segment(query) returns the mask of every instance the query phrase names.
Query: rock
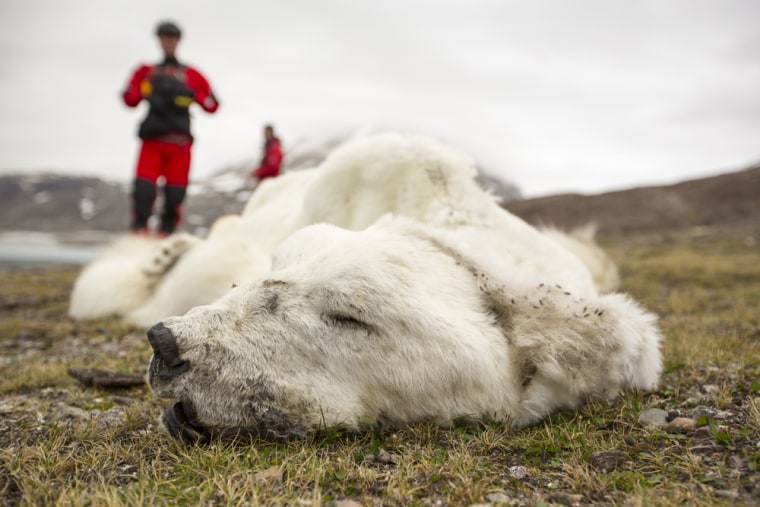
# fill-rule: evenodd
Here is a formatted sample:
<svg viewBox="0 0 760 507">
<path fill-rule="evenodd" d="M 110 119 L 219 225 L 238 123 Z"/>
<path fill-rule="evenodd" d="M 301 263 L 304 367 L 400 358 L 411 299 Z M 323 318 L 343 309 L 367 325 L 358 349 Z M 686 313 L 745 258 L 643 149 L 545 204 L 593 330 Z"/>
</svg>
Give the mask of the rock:
<svg viewBox="0 0 760 507">
<path fill-rule="evenodd" d="M 90 420 L 90 413 L 87 411 L 75 406 L 61 404 L 56 407 L 50 415 L 53 420 L 61 421 L 82 420 Z"/>
<path fill-rule="evenodd" d="M 526 477 L 530 475 L 530 472 L 527 467 L 519 465 L 516 465 L 509 467 L 509 474 L 513 479 L 521 480 Z"/>
<path fill-rule="evenodd" d="M 712 454 L 720 451 L 721 447 L 716 445 L 710 444 L 701 445 L 689 448 L 689 451 L 693 454 L 702 456 Z"/>
<path fill-rule="evenodd" d="M 125 420 L 124 409 L 119 406 L 115 406 L 99 415 L 97 422 L 98 426 L 102 428 L 109 428 L 117 426 L 123 424 Z"/>
<path fill-rule="evenodd" d="M 656 408 L 651 408 L 646 410 L 645 410 L 639 415 L 638 422 L 644 426 L 657 427 L 666 426 L 668 413 L 664 410 Z"/>
<path fill-rule="evenodd" d="M 706 384 L 701 386 L 701 391 L 706 394 L 712 394 L 718 391 L 719 388 L 717 386 L 709 384 Z"/>
<path fill-rule="evenodd" d="M 598 451 L 591 454 L 589 460 L 592 465 L 604 472 L 610 472 L 621 467 L 630 461 L 628 454 L 622 451 L 616 450 L 610 450 L 606 451 Z"/>
<path fill-rule="evenodd" d="M 397 463 L 397 456 L 393 455 L 382 449 L 377 451 L 375 457 L 376 461 L 383 464 L 393 464 Z"/>
<path fill-rule="evenodd" d="M 738 499 L 739 495 L 738 491 L 736 490 L 715 490 L 714 492 L 715 496 L 724 498 L 733 499 L 733 500 Z"/>
<path fill-rule="evenodd" d="M 506 493 L 500 492 L 491 493 L 486 495 L 486 500 L 491 503 L 497 504 L 502 503 L 506 503 L 510 502 L 510 497 L 505 494 Z"/>
<path fill-rule="evenodd" d="M 696 427 L 696 421 L 690 418 L 681 417 L 677 417 L 671 421 L 664 426 L 663 427 L 663 431 L 670 433 L 674 433 L 689 434 L 695 431 Z"/>
<path fill-rule="evenodd" d="M 698 428 L 693 432 L 692 437 L 696 440 L 707 440 L 712 438 L 710 434 L 710 429 L 706 425 L 702 427 Z"/>
</svg>

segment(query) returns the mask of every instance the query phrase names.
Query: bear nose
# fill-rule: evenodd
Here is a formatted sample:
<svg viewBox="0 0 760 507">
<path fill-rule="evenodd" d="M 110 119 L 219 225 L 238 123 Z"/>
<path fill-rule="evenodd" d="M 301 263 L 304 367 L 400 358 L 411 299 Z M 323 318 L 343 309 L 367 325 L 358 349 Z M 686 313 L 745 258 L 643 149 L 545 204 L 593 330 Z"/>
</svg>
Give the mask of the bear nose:
<svg viewBox="0 0 760 507">
<path fill-rule="evenodd" d="M 147 335 L 154 352 L 152 368 L 157 376 L 163 380 L 170 380 L 180 375 L 189 369 L 189 363 L 181 359 L 176 339 L 170 329 L 166 327 L 163 323 L 159 323 L 148 330 Z"/>
</svg>

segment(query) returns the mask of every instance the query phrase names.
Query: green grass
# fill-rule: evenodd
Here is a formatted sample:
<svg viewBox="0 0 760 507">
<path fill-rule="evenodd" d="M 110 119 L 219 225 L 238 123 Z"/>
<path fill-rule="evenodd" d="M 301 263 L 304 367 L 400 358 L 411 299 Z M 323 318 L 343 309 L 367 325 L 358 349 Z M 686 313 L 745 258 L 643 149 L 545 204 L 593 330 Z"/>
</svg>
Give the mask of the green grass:
<svg viewBox="0 0 760 507">
<path fill-rule="evenodd" d="M 506 505 L 756 505 L 760 492 L 760 249 L 735 240 L 680 237 L 658 242 L 616 240 L 606 245 L 621 267 L 626 291 L 661 316 L 666 371 L 656 392 L 625 392 L 612 403 L 593 402 L 577 410 L 558 413 L 533 427 L 516 431 L 497 424 L 464 423 L 448 430 L 424 423 L 396 432 L 351 434 L 331 429 L 302 441 L 281 444 L 220 442 L 198 447 L 178 443 L 160 434 L 155 421 L 164 404 L 143 387 L 115 392 L 81 386 L 65 372 L 70 367 L 98 367 L 130 372 L 144 372 L 151 352 L 143 331 L 112 320 L 78 323 L 64 316 L 76 269 L 4 271 L 0 303 L 0 499 L 2 505 L 323 505 L 350 499 L 363 505 L 466 505 L 507 500 Z M 671 434 L 638 425 L 640 411 L 655 406 L 684 416 L 703 409 L 700 435 Z M 606 473 L 593 465 L 593 452 L 620 450 L 624 459 L 618 468 Z M 59 418 L 60 406 L 76 406 L 90 413 L 89 418 Z M 104 414 L 115 411 L 122 415 L 114 425 L 103 424 Z M 381 450 L 391 454 L 390 463 L 370 459 Z"/>
</svg>

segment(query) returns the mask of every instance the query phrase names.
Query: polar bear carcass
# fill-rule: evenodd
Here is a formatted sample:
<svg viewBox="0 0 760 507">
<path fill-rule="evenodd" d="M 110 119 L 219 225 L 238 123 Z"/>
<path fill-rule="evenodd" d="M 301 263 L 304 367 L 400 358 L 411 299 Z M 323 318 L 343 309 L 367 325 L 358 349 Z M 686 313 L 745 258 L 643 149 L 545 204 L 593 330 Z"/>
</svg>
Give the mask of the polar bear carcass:
<svg viewBox="0 0 760 507">
<path fill-rule="evenodd" d="M 336 150 L 316 169 L 293 172 L 265 182 L 254 193 L 241 215 L 224 217 L 217 222 L 205 240 L 184 234 L 172 236 L 163 240 L 129 237 L 121 239 L 82 271 L 72 292 L 69 314 L 77 320 L 118 315 L 133 323 L 147 327 L 168 316 L 180 315 L 195 306 L 209 303 L 221 296 L 233 285 L 247 283 L 268 272 L 272 250 L 288 235 L 304 226 L 324 222 L 355 230 L 366 228 L 387 212 L 439 226 L 451 228 L 467 225 L 493 231 L 497 235 L 512 234 L 530 227 L 500 207 L 493 197 L 481 190 L 475 181 L 475 164 L 470 158 L 453 148 L 429 138 L 384 134 L 359 140 Z M 543 237 L 523 248 L 549 249 L 555 253 L 555 266 L 591 284 L 591 277 L 578 258 Z M 608 269 L 600 264 L 589 266 L 593 272 Z"/>
<path fill-rule="evenodd" d="M 623 294 L 603 295 L 556 265 L 556 257 L 547 249 L 526 247 L 535 239 L 532 229 L 514 230 L 511 236 L 499 236 L 478 227 L 440 228 L 398 217 L 386 217 L 363 231 L 351 231 L 324 224 L 303 228 L 284 241 L 275 252 L 272 270 L 253 283 L 235 288 L 210 305 L 194 308 L 183 316 L 166 319 L 147 332 L 154 351 L 148 374 L 151 389 L 159 396 L 177 400 L 162 413 L 162 425 L 173 436 L 192 441 L 227 435 L 250 434 L 271 439 L 301 438 L 320 427 L 338 425 L 356 429 L 369 420 L 392 428 L 423 420 L 445 424 L 462 417 L 529 425 L 559 408 L 576 406 L 591 397 L 612 398 L 623 388 L 654 388 L 661 370 L 660 337 L 653 316 Z"/>
</svg>

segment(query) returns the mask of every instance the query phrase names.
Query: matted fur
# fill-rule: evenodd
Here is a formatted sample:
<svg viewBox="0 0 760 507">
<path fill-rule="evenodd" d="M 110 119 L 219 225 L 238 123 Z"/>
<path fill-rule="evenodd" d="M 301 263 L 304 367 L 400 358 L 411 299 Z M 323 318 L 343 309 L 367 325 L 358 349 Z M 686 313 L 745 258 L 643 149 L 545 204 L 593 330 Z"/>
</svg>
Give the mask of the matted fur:
<svg viewBox="0 0 760 507">
<path fill-rule="evenodd" d="M 276 250 L 271 271 L 254 282 L 233 289 L 211 305 L 194 308 L 183 316 L 166 319 L 158 328 L 163 340 L 153 339 L 155 352 L 149 372 L 149 384 L 158 396 L 177 399 L 189 426 L 205 434 L 252 433 L 271 438 L 301 437 L 320 427 L 338 425 L 356 429 L 367 419 L 393 428 L 424 419 L 444 424 L 461 417 L 500 421 L 523 427 L 561 407 L 575 407 L 589 397 L 614 398 L 622 388 L 654 388 L 662 368 L 656 319 L 623 294 L 599 295 L 593 286 L 558 265 L 550 241 L 534 230 L 516 223 L 510 234 L 500 236 L 480 227 L 443 228 L 388 216 L 366 230 L 355 232 L 324 224 L 304 228 L 288 238 Z"/>
</svg>

